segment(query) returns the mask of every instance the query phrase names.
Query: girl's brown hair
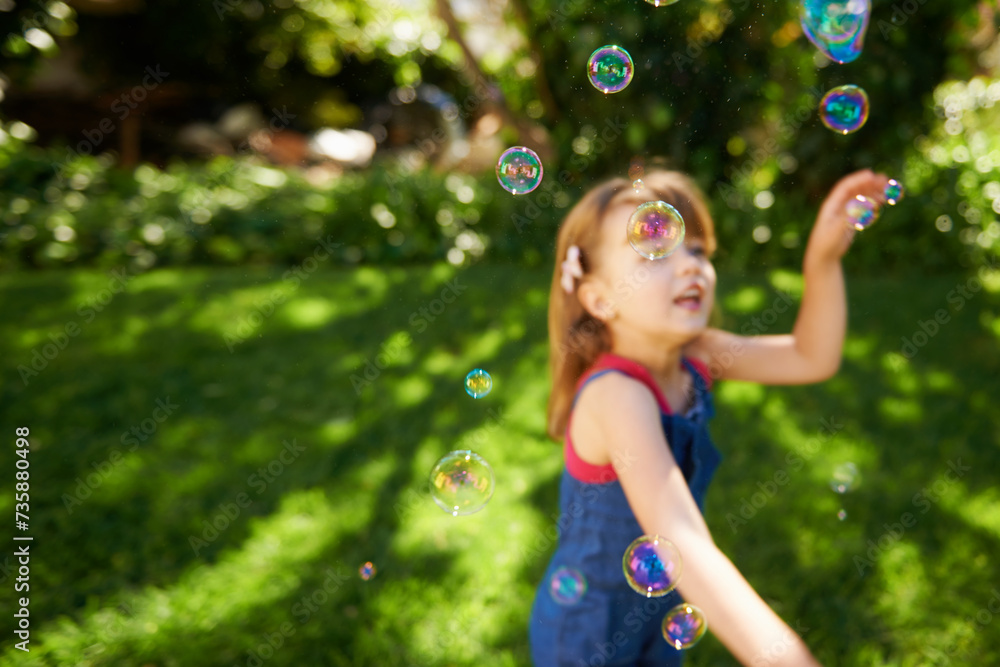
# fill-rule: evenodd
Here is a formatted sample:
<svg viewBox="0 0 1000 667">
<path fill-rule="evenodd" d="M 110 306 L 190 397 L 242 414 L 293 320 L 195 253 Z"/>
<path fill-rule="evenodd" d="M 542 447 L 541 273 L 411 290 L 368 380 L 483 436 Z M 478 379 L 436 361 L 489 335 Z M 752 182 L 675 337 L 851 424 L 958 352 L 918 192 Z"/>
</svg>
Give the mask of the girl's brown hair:
<svg viewBox="0 0 1000 667">
<path fill-rule="evenodd" d="M 577 297 L 577 290 L 568 295 L 561 286 L 561 265 L 571 244 L 580 248 L 580 264 L 585 275 L 594 270 L 599 259 L 602 223 L 606 213 L 617 201 L 628 197 L 661 200 L 674 206 L 685 220 L 685 237 L 703 239 L 707 255 L 712 256 L 716 247 L 714 224 L 700 189 L 688 176 L 676 171 L 656 171 L 643 176 L 644 188 L 637 196 L 632 189 L 632 184 L 621 178 L 609 179 L 590 190 L 567 215 L 558 233 L 555 266 L 551 285 L 548 318 L 550 346 L 550 367 L 553 385 L 548 403 L 547 430 L 550 437 L 561 441 L 567 424 L 568 416 L 578 380 L 600 355 L 611 348 L 610 333 L 602 322 L 588 313 Z"/>
</svg>

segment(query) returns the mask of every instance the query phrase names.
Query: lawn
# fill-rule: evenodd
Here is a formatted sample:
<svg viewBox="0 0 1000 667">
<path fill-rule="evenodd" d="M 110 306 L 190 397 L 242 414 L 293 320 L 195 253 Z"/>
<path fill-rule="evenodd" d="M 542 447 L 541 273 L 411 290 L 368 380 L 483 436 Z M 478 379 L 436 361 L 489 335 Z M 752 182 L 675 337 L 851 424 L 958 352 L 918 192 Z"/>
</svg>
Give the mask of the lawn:
<svg viewBox="0 0 1000 667">
<path fill-rule="evenodd" d="M 548 273 L 515 266 L 318 269 L 292 281 L 281 269 L 170 269 L 113 277 L 97 270 L 0 275 L 3 428 L 12 453 L 15 427 L 30 427 L 31 652 L 22 654 L 5 638 L 0 663 L 15 665 L 176 665 L 497 666 L 529 665 L 526 626 L 533 594 L 552 550 L 561 452 L 543 433 L 548 382 L 546 318 Z M 726 457 L 707 499 L 707 520 L 719 545 L 826 665 L 1000 665 L 1000 508 L 1000 415 L 995 398 L 1000 388 L 1000 280 L 990 273 L 985 290 L 956 297 L 967 275 L 850 279 L 850 333 L 840 374 L 819 386 L 775 387 L 719 382 L 712 435 Z M 462 447 L 479 451 L 496 470 L 496 493 L 484 511 L 455 519 L 441 511 L 428 496 L 426 477 L 438 456 Z M 798 299 L 802 282 L 794 273 L 719 277 L 725 326 L 736 331 L 767 312 L 781 290 Z M 691 667 L 735 664 L 711 636 L 688 653 Z M 12 627 L 14 570 L 9 545 L 2 561 L 0 613 Z M 461 384 L 475 366 L 487 369 L 495 380 L 491 395 L 474 401 Z M 833 468 L 853 461 L 860 472 L 855 488 L 840 496 L 829 488 Z M 14 514 L 13 455 L 4 453 L 0 511 Z M 794 312 L 781 314 L 768 331 L 789 331 Z M 357 572 L 369 560 L 378 572 L 367 582 Z"/>
</svg>

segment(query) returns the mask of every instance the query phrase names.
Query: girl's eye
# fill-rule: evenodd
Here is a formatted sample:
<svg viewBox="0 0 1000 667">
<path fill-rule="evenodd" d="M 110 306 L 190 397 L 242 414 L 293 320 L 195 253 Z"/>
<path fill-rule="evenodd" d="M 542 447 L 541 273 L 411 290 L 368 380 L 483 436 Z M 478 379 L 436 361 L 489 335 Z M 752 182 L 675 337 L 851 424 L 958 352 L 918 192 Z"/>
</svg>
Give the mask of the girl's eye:
<svg viewBox="0 0 1000 667">
<path fill-rule="evenodd" d="M 705 256 L 706 252 L 704 247 L 700 245 L 690 246 L 690 252 L 695 255 L 700 256 Z"/>
</svg>

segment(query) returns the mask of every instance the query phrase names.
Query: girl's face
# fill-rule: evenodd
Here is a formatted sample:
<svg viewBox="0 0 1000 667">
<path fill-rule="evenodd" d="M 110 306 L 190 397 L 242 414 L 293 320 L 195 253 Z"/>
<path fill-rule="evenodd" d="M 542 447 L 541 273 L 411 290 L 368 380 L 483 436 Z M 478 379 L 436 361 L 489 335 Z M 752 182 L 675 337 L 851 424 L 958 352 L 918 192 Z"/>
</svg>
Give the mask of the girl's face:
<svg viewBox="0 0 1000 667">
<path fill-rule="evenodd" d="M 626 235 L 627 222 L 637 206 L 645 201 L 629 196 L 613 204 L 608 210 L 602 223 L 602 243 L 596 269 L 596 308 L 614 316 L 606 319 L 614 335 L 617 331 L 647 334 L 655 341 L 670 340 L 681 346 L 706 329 L 714 303 L 716 276 L 714 268 L 706 254 L 704 240 L 687 237 L 684 244 L 666 258 L 651 260 L 639 255 L 631 246 Z"/>
</svg>

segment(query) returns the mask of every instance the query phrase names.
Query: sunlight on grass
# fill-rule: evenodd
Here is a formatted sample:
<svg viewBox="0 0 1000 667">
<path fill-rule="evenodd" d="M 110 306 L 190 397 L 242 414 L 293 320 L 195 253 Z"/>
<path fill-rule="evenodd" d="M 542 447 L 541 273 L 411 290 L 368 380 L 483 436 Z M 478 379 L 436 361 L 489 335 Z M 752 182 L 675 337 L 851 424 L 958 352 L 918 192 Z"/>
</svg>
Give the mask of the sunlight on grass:
<svg viewBox="0 0 1000 667">
<path fill-rule="evenodd" d="M 764 401 L 765 395 L 765 389 L 762 385 L 755 383 L 736 381 L 727 381 L 723 383 L 720 383 L 716 389 L 715 393 L 719 403 L 736 406 L 739 405 L 748 406 L 759 405 Z"/>
<path fill-rule="evenodd" d="M 917 423 L 920 419 L 923 413 L 923 408 L 920 402 L 914 399 L 908 399 L 892 397 L 884 397 L 878 402 L 879 412 L 883 417 L 892 422 L 899 423 Z"/>
<path fill-rule="evenodd" d="M 723 304 L 726 310 L 736 313 L 745 314 L 754 312 L 763 308 L 766 296 L 764 289 L 758 286 L 745 286 L 724 297 Z"/>
<path fill-rule="evenodd" d="M 877 348 L 878 344 L 877 336 L 873 335 L 864 336 L 856 335 L 849 335 L 846 340 L 843 347 L 843 355 L 845 359 L 849 359 L 858 362 L 862 362 L 871 359 L 874 352 Z"/>
<path fill-rule="evenodd" d="M 401 407 L 409 407 L 414 406 L 428 399 L 432 393 L 433 387 L 430 381 L 418 375 L 412 375 L 398 381 L 393 388 L 393 393 L 395 404 Z"/>
<path fill-rule="evenodd" d="M 343 416 L 331 419 L 324 423 L 319 430 L 319 436 L 330 444 L 335 446 L 344 444 L 353 438 L 358 433 L 358 421 L 351 416 Z"/>
<path fill-rule="evenodd" d="M 953 504 L 949 502 L 948 509 L 968 524 L 991 533 L 1000 539 L 1000 490 L 992 488 L 970 497 L 968 496 Z"/>
<path fill-rule="evenodd" d="M 338 311 L 336 304 L 327 299 L 315 297 L 299 297 L 288 302 L 281 311 L 281 317 L 293 327 L 301 329 L 314 329 L 319 328 L 333 320 Z"/>
<path fill-rule="evenodd" d="M 804 290 L 804 279 L 802 273 L 779 269 L 769 272 L 769 281 L 774 288 L 787 293 L 800 300 Z"/>
<path fill-rule="evenodd" d="M 109 636 L 105 612 L 91 613 L 79 623 L 80 633 L 69 634 L 64 627 L 59 630 L 58 649 L 78 657 L 86 647 L 96 643 L 104 645 L 111 655 L 118 645 L 136 645 L 152 648 L 186 632 L 212 628 L 221 623 L 231 623 L 247 609 L 279 604 L 300 585 L 299 572 L 346 532 L 363 526 L 370 516 L 363 506 L 354 506 L 348 514 L 331 506 L 319 490 L 287 493 L 282 499 L 280 508 L 273 516 L 252 520 L 252 535 L 239 549 L 226 551 L 216 564 L 196 566 L 183 575 L 176 584 L 164 590 L 148 587 L 134 596 L 131 615 L 114 636 Z M 41 627 L 40 641 L 44 648 L 52 626 Z M 175 630 L 156 635 L 161 625 Z"/>
<path fill-rule="evenodd" d="M 490 329 L 485 331 L 477 333 L 472 341 L 465 347 L 463 357 L 471 364 L 484 365 L 485 361 L 495 357 L 505 342 L 505 336 L 500 330 L 494 329 Z"/>
</svg>

